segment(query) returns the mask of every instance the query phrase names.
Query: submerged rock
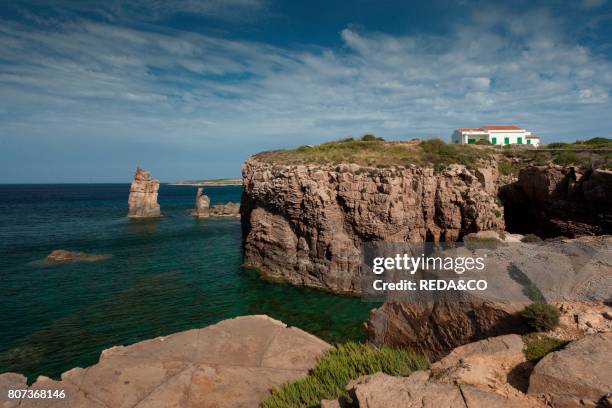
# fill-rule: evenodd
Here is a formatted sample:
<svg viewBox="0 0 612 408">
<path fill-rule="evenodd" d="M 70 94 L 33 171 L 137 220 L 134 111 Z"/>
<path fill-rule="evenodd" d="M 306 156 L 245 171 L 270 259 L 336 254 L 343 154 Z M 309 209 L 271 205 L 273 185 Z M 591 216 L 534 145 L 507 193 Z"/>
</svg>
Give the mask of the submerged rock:
<svg viewBox="0 0 612 408">
<path fill-rule="evenodd" d="M 46 257 L 46 261 L 54 263 L 68 262 L 73 261 L 84 261 L 89 262 L 100 261 L 105 260 L 111 257 L 108 255 L 100 255 L 88 254 L 83 252 L 62 250 L 54 250 Z"/>
<path fill-rule="evenodd" d="M 87 368 L 75 368 L 62 374 L 60 382 L 41 376 L 28 388 L 23 377 L 13 374 L 0 374 L 0 391 L 13 385 L 34 390 L 64 390 L 68 398 L 37 400 L 24 398 L 19 406 L 25 408 L 42 406 L 49 407 L 90 408 L 117 407 L 257 407 L 269 395 L 270 390 L 305 376 L 316 363 L 318 357 L 330 348 L 329 344 L 295 327 L 288 327 L 281 322 L 263 315 L 229 319 L 202 329 L 194 329 L 137 343 L 129 346 L 119 346 L 103 351 L 97 364 Z M 0 396 L 0 405 L 12 403 L 4 392 Z"/>
<path fill-rule="evenodd" d="M 159 181 L 150 177 L 150 173 L 138 167 L 136 170 L 133 181 L 131 185 L 128 201 L 129 208 L 128 217 L 133 218 L 157 218 L 161 216 L 160 207 L 157 201 L 159 185 Z"/>
</svg>

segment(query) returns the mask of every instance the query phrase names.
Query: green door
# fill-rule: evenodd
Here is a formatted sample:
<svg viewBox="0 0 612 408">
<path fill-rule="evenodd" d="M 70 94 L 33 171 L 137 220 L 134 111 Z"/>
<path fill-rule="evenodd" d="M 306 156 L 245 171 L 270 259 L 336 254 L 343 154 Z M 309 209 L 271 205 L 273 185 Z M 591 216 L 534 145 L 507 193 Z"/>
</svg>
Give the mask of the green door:
<svg viewBox="0 0 612 408">
<path fill-rule="evenodd" d="M 496 137 L 492 137 L 491 142 L 493 145 L 497 144 L 497 139 Z"/>
<path fill-rule="evenodd" d="M 475 139 L 468 139 L 468 144 L 473 144 L 477 141 Z"/>
<path fill-rule="evenodd" d="M 531 144 L 531 139 L 527 139 L 526 142 L 527 144 Z"/>
<path fill-rule="evenodd" d="M 522 144 L 522 137 L 517 137 L 517 144 Z"/>
<path fill-rule="evenodd" d="M 510 139 L 509 137 L 505 137 L 504 140 L 504 144 L 506 145 L 510 144 Z"/>
</svg>

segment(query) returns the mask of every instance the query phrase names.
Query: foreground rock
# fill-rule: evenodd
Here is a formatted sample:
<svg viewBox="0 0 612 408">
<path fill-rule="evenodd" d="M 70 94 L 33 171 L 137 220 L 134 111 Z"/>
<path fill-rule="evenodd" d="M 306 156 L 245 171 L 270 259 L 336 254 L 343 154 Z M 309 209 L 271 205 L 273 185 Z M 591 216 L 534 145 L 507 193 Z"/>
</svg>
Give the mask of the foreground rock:
<svg viewBox="0 0 612 408">
<path fill-rule="evenodd" d="M 499 175 L 494 162 L 487 162 L 474 171 L 461 165 L 452 165 L 442 171 L 410 165 L 405 167 L 382 169 L 351 164 L 329 165 L 285 165 L 266 162 L 254 157 L 246 161 L 243 167 L 243 192 L 241 210 L 243 222 L 245 265 L 258 269 L 266 277 L 337 292 L 356 293 L 360 292 L 359 267 L 362 243 L 372 241 L 397 242 L 454 241 L 468 233 L 483 230 L 504 230 L 503 209 L 496 200 Z"/>
<path fill-rule="evenodd" d="M 612 333 L 603 333 L 599 334 L 588 335 L 571 343 L 564 349 L 545 356 L 535 367 L 529 382 L 529 394 L 545 397 L 553 406 L 573 407 L 584 406 L 594 406 L 603 402 L 612 391 Z"/>
<path fill-rule="evenodd" d="M 581 170 L 577 168 L 552 165 L 546 166 L 531 166 L 521 170 L 517 182 L 503 187 L 500 192 L 506 208 L 506 220 L 509 228 L 521 232 L 531 232 L 542 237 L 553 237 L 561 235 L 571 237 L 586 235 L 612 234 L 612 171 L 599 169 L 591 170 Z"/>
<path fill-rule="evenodd" d="M 57 263 L 76 261 L 92 262 L 105 260 L 111 257 L 107 255 L 100 255 L 88 254 L 83 252 L 62 250 L 53 250 L 46 258 L 46 262 Z"/>
<path fill-rule="evenodd" d="M 150 173 L 138 167 L 136 170 L 131 186 L 128 201 L 129 208 L 128 217 L 133 218 L 157 218 L 161 216 L 160 207 L 157 201 L 159 185 L 159 181 L 150 177 Z"/>
<path fill-rule="evenodd" d="M 358 402 L 360 408 L 396 408 L 416 407 L 420 408 L 491 407 L 541 407 L 545 406 L 538 398 L 526 395 L 512 384 L 518 381 L 515 377 L 523 377 L 519 382 L 525 383 L 529 371 L 521 371 L 520 367 L 526 363 L 523 351 L 524 343 L 519 335 L 509 335 L 489 339 L 457 348 L 447 357 L 432 365 L 431 370 L 415 372 L 408 377 L 394 377 L 380 373 L 362 377 L 352 382 L 346 387 L 349 392 Z"/>
<path fill-rule="evenodd" d="M 64 389 L 67 395 L 66 400 L 22 400 L 19 407 L 68 407 L 72 408 L 133 407 L 254 407 L 260 405 L 271 389 L 304 376 L 316 364 L 316 359 L 330 347 L 327 343 L 297 328 L 290 328 L 281 322 L 265 316 L 247 316 L 223 321 L 203 329 L 195 329 L 126 346 L 114 347 L 103 352 L 97 364 L 87 368 L 76 368 L 62 374 L 60 382 L 41 376 L 29 389 Z M 0 378 L 0 403 L 15 404 L 8 400 L 3 390 L 16 384 L 25 389 L 25 379 L 15 374 L 2 374 Z"/>
</svg>

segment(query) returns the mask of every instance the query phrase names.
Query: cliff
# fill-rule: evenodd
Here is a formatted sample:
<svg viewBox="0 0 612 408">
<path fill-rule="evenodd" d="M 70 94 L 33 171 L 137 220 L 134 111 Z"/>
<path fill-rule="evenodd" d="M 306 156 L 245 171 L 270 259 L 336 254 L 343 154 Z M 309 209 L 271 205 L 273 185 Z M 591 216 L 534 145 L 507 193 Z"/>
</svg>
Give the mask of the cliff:
<svg viewBox="0 0 612 408">
<path fill-rule="evenodd" d="M 156 218 L 161 216 L 160 207 L 157 201 L 159 185 L 159 181 L 152 178 L 150 173 L 138 167 L 135 172 L 131 186 L 128 201 L 129 208 L 128 217 L 133 218 Z"/>
<path fill-rule="evenodd" d="M 255 156 L 247 160 L 243 167 L 243 192 L 241 210 L 244 239 L 244 265 L 258 269 L 264 277 L 344 293 L 358 293 L 360 284 L 358 274 L 361 243 L 371 241 L 406 242 L 439 241 L 454 241 L 462 238 L 465 234 L 482 230 L 504 230 L 503 208 L 496 198 L 499 176 L 494 160 L 485 159 L 474 165 L 452 164 L 441 170 L 411 164 L 381 168 L 351 164 L 297 164 L 278 162 Z"/>
</svg>

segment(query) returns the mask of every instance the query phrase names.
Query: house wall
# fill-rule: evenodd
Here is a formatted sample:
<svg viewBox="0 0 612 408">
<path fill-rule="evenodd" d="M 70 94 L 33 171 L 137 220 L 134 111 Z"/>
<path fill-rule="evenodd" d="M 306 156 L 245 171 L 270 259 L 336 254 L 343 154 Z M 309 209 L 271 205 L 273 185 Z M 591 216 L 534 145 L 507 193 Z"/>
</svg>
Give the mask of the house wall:
<svg viewBox="0 0 612 408">
<path fill-rule="evenodd" d="M 539 139 L 531 139 L 529 144 L 527 137 L 532 132 L 512 130 L 490 130 L 485 133 L 473 131 L 462 131 L 455 130 L 452 135 L 451 138 L 452 143 L 459 144 L 468 144 L 470 139 L 477 140 L 483 139 L 487 140 L 491 143 L 500 146 L 514 144 L 532 145 L 535 147 L 539 146 Z"/>
</svg>

